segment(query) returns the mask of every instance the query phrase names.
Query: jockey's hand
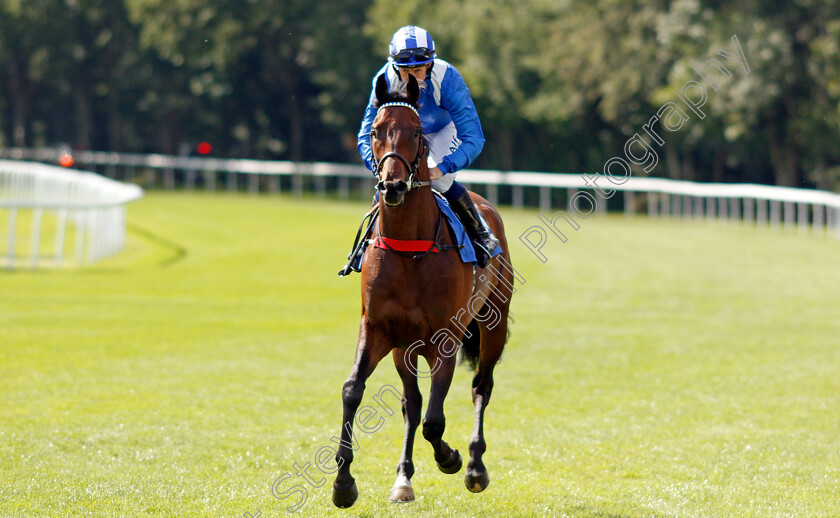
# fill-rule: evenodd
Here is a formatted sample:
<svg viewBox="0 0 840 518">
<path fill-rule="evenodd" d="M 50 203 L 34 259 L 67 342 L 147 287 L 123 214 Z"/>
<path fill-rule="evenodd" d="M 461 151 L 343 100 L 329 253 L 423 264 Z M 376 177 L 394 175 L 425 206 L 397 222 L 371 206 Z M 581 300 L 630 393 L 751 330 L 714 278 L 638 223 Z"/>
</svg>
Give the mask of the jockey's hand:
<svg viewBox="0 0 840 518">
<path fill-rule="evenodd" d="M 443 175 L 443 174 L 439 167 L 435 167 L 431 169 L 430 170 L 430 180 L 434 181 L 435 180 L 440 179 Z"/>
</svg>

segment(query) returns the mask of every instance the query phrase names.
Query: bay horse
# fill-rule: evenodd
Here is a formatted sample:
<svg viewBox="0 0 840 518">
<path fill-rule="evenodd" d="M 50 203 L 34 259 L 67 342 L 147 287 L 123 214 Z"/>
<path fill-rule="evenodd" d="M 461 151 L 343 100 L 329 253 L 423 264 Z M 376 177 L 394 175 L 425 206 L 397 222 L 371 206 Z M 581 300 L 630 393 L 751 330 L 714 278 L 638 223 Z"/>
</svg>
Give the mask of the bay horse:
<svg viewBox="0 0 840 518">
<path fill-rule="evenodd" d="M 359 495 L 350 467 L 353 460 L 353 425 L 368 379 L 377 365 L 390 351 L 403 385 L 404 443 L 390 502 L 407 502 L 415 499 L 410 480 L 415 471 L 412 458 L 415 432 L 420 423 L 422 398 L 418 385 L 417 355 L 424 357 L 431 369 L 423 372 L 431 376 L 429 401 L 422 428 L 423 437 L 430 442 L 440 471 L 449 474 L 457 473 L 463 464 L 460 454 L 443 440 L 445 426 L 444 403 L 456 365 L 455 352 L 460 344 L 463 357 L 476 369 L 471 387 L 476 419 L 469 445 L 470 456 L 465 475 L 465 485 L 471 492 L 481 492 L 490 482 L 482 457 L 486 449 L 482 420 L 493 388 L 493 371 L 507 341 L 509 308 L 514 278 L 502 221 L 497 211 L 483 198 L 471 192 L 472 199 L 501 243 L 503 253 L 493 258 L 483 270 L 461 260 L 449 232 L 440 232 L 443 216 L 433 195 L 426 158 L 427 148 L 418 112 L 419 85 L 411 76 L 403 94 L 390 93 L 383 76 L 374 88 L 380 109 L 372 124 L 371 141 L 380 194 L 377 236 L 396 241 L 421 241 L 435 245 L 424 252 L 406 253 L 387 247 L 368 246 L 361 269 L 362 316 L 354 363 L 342 391 L 343 411 L 341 438 L 336 455 L 338 469 L 331 496 L 336 507 L 351 507 Z M 442 336 L 454 337 L 446 348 Z M 486 315 L 494 313 L 492 322 Z"/>
</svg>

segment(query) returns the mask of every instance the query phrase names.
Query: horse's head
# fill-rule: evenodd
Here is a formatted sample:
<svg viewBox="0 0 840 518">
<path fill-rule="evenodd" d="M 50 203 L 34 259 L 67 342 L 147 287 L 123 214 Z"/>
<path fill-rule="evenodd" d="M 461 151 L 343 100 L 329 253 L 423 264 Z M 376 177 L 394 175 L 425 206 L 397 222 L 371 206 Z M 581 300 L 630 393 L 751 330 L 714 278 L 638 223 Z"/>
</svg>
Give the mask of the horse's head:
<svg viewBox="0 0 840 518">
<path fill-rule="evenodd" d="M 428 185 L 428 167 L 425 161 L 426 149 L 418 111 L 419 85 L 413 76 L 409 76 L 405 95 L 389 93 L 384 74 L 379 77 L 375 90 L 378 111 L 371 128 L 371 145 L 375 170 L 378 180 L 377 188 L 383 196 L 385 204 L 391 207 L 403 205 L 405 194 L 412 188 Z M 423 176 L 424 181 L 420 181 L 419 176 Z"/>
</svg>

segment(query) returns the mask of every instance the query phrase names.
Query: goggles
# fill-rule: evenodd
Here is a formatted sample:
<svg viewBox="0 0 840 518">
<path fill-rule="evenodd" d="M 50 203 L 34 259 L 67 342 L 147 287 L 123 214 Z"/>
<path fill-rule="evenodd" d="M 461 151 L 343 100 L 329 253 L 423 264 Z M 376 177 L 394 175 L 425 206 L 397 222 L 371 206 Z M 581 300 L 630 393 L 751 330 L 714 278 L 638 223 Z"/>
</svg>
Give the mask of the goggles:
<svg viewBox="0 0 840 518">
<path fill-rule="evenodd" d="M 395 53 L 391 56 L 397 66 L 413 66 L 425 64 L 432 58 L 433 51 L 424 47 L 414 48 L 404 49 Z"/>
</svg>

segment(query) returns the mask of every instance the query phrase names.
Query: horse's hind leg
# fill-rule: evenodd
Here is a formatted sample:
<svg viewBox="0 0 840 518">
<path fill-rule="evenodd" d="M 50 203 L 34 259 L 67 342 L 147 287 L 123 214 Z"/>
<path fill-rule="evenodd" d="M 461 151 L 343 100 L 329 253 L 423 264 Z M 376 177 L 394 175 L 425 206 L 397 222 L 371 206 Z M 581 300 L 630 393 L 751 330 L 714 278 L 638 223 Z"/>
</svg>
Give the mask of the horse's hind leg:
<svg viewBox="0 0 840 518">
<path fill-rule="evenodd" d="M 482 492 L 489 484 L 489 475 L 481 458 L 486 450 L 483 426 L 485 410 L 488 405 L 493 386 L 493 370 L 500 357 L 505 344 L 507 329 L 507 314 L 491 329 L 484 323 L 480 324 L 481 330 L 481 346 L 477 370 L 472 383 L 472 395 L 475 408 L 475 417 L 473 434 L 469 443 L 470 459 L 467 466 L 465 477 L 465 486 L 472 492 Z"/>
<path fill-rule="evenodd" d="M 391 492 L 390 503 L 414 501 L 415 497 L 410 480 L 414 473 L 413 457 L 413 449 L 415 434 L 421 418 L 422 396 L 419 389 L 416 376 L 406 362 L 404 350 L 395 349 L 393 353 L 395 365 L 403 383 L 404 395 L 405 400 L 402 409 L 405 422 L 405 433 L 402 454 L 397 469 L 397 477 Z M 413 365 L 417 365 L 417 355 L 415 352 L 412 359 Z"/>
<path fill-rule="evenodd" d="M 431 378 L 430 397 L 426 415 L 423 421 L 423 437 L 430 442 L 434 451 L 434 456 L 439 468 L 443 473 L 450 474 L 456 473 L 461 469 L 462 459 L 458 450 L 450 447 L 442 438 L 445 428 L 445 418 L 443 410 L 443 404 L 451 382 L 455 366 L 455 357 L 444 357 L 440 354 L 429 359 L 430 365 L 436 365 L 439 358 L 441 366 L 433 373 Z"/>
</svg>

